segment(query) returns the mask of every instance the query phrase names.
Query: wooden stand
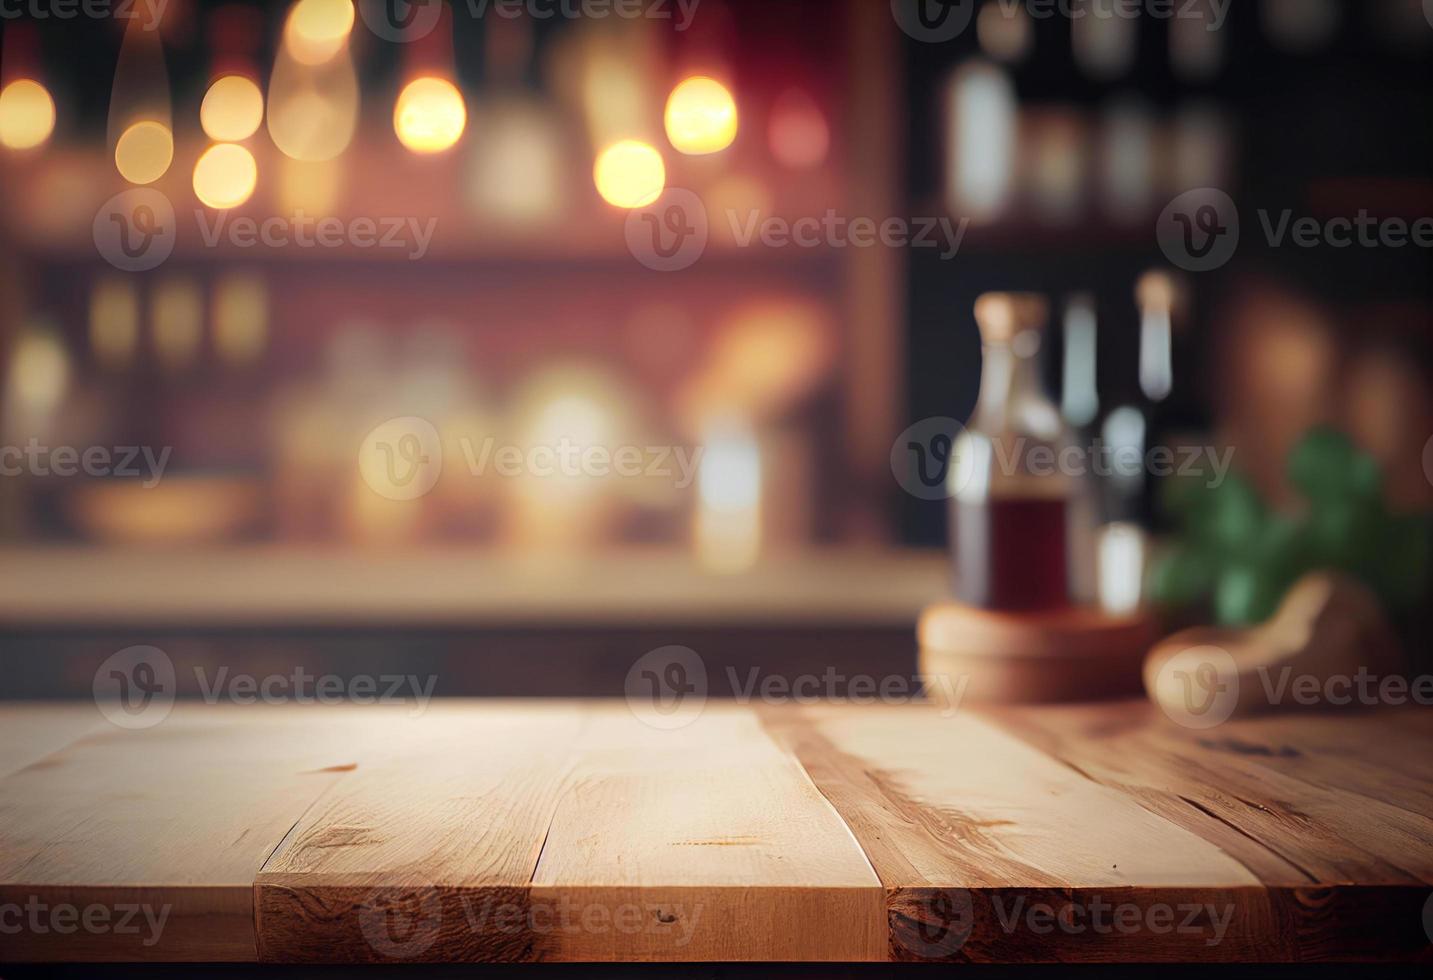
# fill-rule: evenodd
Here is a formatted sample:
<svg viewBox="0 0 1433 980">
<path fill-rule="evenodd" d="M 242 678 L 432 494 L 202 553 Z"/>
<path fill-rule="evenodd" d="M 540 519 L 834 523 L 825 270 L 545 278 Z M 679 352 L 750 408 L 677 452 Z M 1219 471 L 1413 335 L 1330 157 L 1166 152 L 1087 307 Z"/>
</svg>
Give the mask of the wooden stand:
<svg viewBox="0 0 1433 980">
<path fill-rule="evenodd" d="M 1093 609 L 1075 608 L 1028 614 L 992 612 L 949 601 L 926 607 L 919 620 L 918 633 L 921 672 L 968 678 L 965 700 L 990 703 L 1030 703 L 1102 699 L 1140 693 L 1141 666 L 1146 653 L 1160 636 L 1157 620 L 1145 613 L 1117 618 Z"/>
</svg>

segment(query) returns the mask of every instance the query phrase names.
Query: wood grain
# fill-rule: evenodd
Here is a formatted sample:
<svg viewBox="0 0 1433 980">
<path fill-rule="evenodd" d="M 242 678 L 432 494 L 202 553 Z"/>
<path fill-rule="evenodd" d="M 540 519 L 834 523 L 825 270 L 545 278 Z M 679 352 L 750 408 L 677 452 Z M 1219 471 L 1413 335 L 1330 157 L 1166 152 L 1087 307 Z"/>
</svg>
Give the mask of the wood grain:
<svg viewBox="0 0 1433 980">
<path fill-rule="evenodd" d="M 1091 780 L 1129 796 L 1151 812 L 1214 843 L 1255 872 L 1267 890 L 1274 920 L 1250 954 L 1280 960 L 1429 958 L 1432 953 L 1421 913 L 1433 882 L 1433 810 L 1429 806 L 1429 749 L 1433 744 L 1433 714 L 1421 709 L 1373 714 L 1287 715 L 1226 723 L 1208 731 L 1187 730 L 1168 721 L 1156 708 L 1143 701 L 1114 706 L 1083 706 L 1034 711 L 1011 709 L 994 715 L 999 723 Z"/>
<path fill-rule="evenodd" d="M 553 931 L 552 954 L 564 960 L 810 960 L 853 961 L 883 959 L 882 896 L 876 876 L 847 826 L 792 756 L 777 748 L 748 709 L 709 707 L 691 726 L 669 731 L 652 729 L 623 708 L 598 713 L 584 736 L 584 752 L 556 812 L 533 879 L 533 902 L 598 907 L 642 919 L 646 926 L 629 931 L 578 928 Z"/>
<path fill-rule="evenodd" d="M 27 732 L 1 755 L 0 802 L 0 961 L 263 960 L 272 962 L 859 961 L 1083 962 L 1429 960 L 1433 953 L 1421 914 L 1433 885 L 1433 715 L 1418 710 L 1266 717 L 1190 732 L 1142 702 L 949 713 L 933 707 L 744 706 L 712 702 L 684 728 L 651 728 L 619 702 L 457 702 L 436 702 L 420 717 L 395 708 L 180 708 L 150 731 L 90 728 L 89 714 L 0 708 L 0 732 Z M 85 914 L 110 916 L 102 928 L 71 928 Z M 129 932 L 113 927 L 125 909 L 137 910 Z"/>
<path fill-rule="evenodd" d="M 30 702 L 0 703 L 0 778 L 34 764 L 53 752 L 58 751 L 90 731 L 105 726 L 104 720 L 93 704 Z"/>
<path fill-rule="evenodd" d="M 251 887 L 258 869 L 298 818 L 354 761 L 364 739 L 362 725 L 341 722 L 335 712 L 206 710 L 180 708 L 155 728 L 131 732 L 105 726 L 0 781 L 0 908 L 15 909 L 5 926 L 25 920 L 19 931 L 6 934 L 3 959 L 10 961 L 242 961 L 256 958 Z M 88 928 L 75 920 L 89 914 Z"/>
<path fill-rule="evenodd" d="M 528 889 L 555 807 L 583 734 L 585 712 L 577 706 L 496 704 L 482 708 L 433 706 L 421 723 L 390 731 L 383 755 L 354 773 L 301 819 L 258 876 L 255 886 L 261 959 L 280 962 L 501 962 L 540 959 L 542 936 L 530 926 Z"/>
</svg>

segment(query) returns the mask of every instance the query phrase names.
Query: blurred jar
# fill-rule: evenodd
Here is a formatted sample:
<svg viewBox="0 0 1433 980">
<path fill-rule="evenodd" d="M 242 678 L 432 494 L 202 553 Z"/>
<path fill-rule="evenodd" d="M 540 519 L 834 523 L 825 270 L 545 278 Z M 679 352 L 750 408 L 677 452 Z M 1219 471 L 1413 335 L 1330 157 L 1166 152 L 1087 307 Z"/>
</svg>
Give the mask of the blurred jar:
<svg viewBox="0 0 1433 980">
<path fill-rule="evenodd" d="M 1075 565 L 1090 553 L 1080 536 L 1091 533 L 1081 468 L 1074 466 L 1073 439 L 1055 404 L 1046 396 L 1040 378 L 1039 355 L 1048 314 L 1047 302 L 1038 295 L 991 293 L 978 298 L 975 309 L 984 348 L 980 396 L 970 424 L 954 443 L 948 475 L 951 506 L 951 540 L 957 596 L 964 602 L 988 609 L 1026 611 L 1059 608 L 1073 601 L 1076 583 L 1087 577 Z"/>
</svg>

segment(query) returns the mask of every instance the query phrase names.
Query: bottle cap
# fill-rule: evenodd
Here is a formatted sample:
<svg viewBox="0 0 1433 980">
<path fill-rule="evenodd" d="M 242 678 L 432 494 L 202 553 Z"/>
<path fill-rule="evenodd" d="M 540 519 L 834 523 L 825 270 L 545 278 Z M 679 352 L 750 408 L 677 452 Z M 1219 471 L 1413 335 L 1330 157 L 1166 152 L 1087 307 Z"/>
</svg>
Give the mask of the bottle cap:
<svg viewBox="0 0 1433 980">
<path fill-rule="evenodd" d="M 1048 312 L 1048 303 L 1042 295 L 1031 293 L 985 293 L 976 300 L 974 311 L 984 344 L 1009 345 L 1018 334 L 1033 330 L 1041 330 L 1045 326 Z"/>
</svg>

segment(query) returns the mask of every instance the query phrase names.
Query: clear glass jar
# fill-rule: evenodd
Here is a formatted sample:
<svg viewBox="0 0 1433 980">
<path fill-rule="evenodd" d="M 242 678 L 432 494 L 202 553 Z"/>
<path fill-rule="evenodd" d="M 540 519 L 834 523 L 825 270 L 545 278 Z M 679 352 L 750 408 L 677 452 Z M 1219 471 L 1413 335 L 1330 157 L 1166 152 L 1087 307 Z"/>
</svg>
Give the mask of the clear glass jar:
<svg viewBox="0 0 1433 980">
<path fill-rule="evenodd" d="M 1043 392 L 1038 357 L 1048 314 L 1047 302 L 1039 295 L 991 293 L 979 297 L 974 311 L 982 336 L 983 362 L 979 400 L 969 425 L 957 438 L 949 471 L 950 531 L 956 594 L 965 603 L 995 610 L 1028 611 L 1058 608 L 1084 598 L 1091 518 L 1082 457 L 1055 403 Z"/>
</svg>

